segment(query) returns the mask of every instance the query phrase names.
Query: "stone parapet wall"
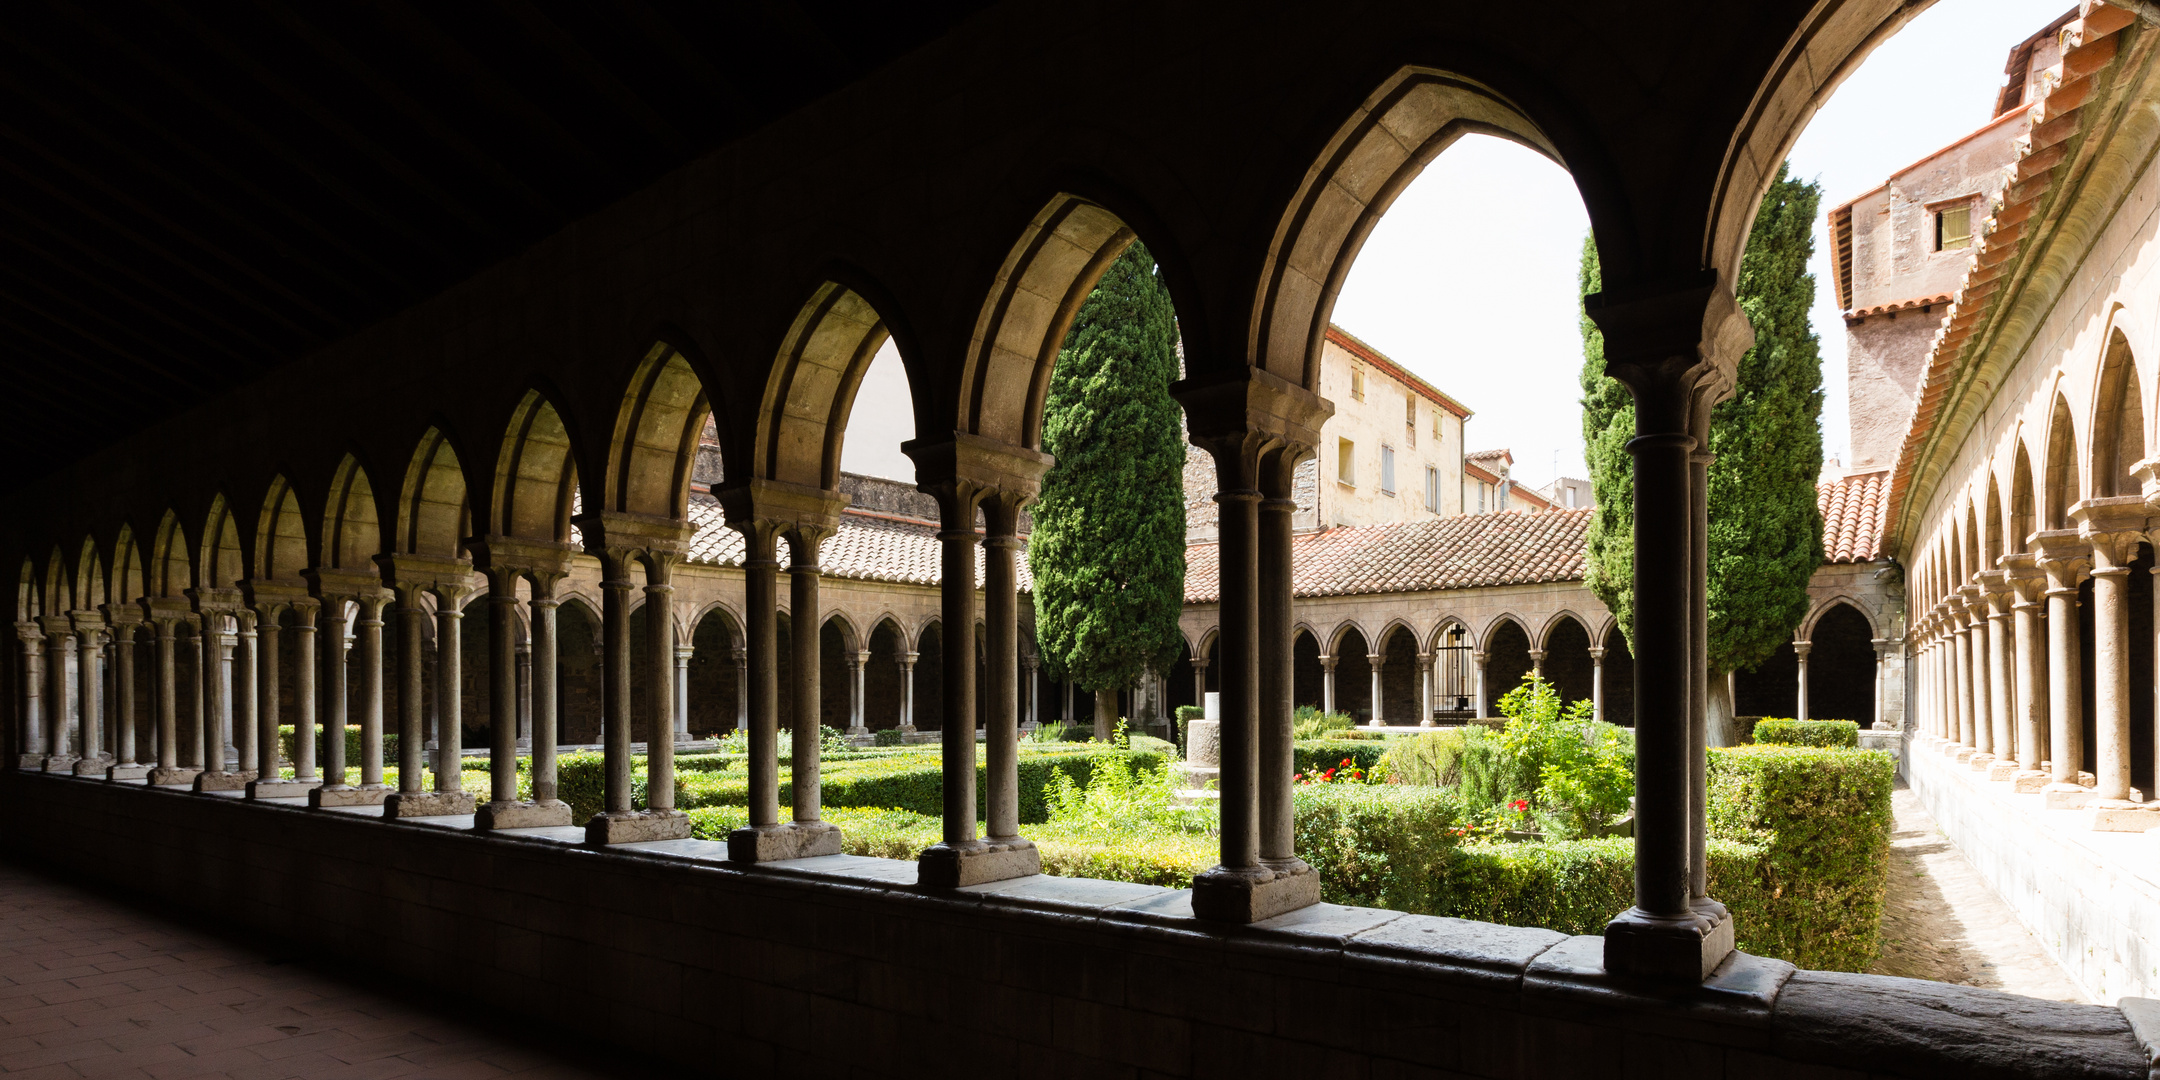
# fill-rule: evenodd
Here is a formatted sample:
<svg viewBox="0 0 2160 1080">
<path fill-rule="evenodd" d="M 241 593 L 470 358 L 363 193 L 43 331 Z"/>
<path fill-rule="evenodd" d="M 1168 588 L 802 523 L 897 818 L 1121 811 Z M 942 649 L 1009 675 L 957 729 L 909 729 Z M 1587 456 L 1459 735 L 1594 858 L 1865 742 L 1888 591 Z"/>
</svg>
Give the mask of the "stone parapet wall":
<svg viewBox="0 0 2160 1080">
<path fill-rule="evenodd" d="M 2147 1076 L 2146 1052 L 2121 1012 L 1912 980 L 1806 972 L 1740 955 L 1702 989 L 1651 991 L 1603 975 L 1600 938 L 1328 905 L 1234 930 L 1191 919 L 1188 891 L 1042 876 L 944 893 L 917 890 L 911 864 L 867 859 L 818 860 L 822 872 L 730 865 L 702 841 L 674 841 L 609 852 L 121 785 L 17 773 L 0 776 L 4 850 L 178 909 L 430 992 L 451 993 L 706 1070 L 725 1065 L 749 1075 L 925 1075 L 1507 1077 L 1637 1076 L 1849 1080 L 1872 1076 Z"/>
<path fill-rule="evenodd" d="M 2008 782 L 1992 782 L 1910 735 L 1901 771 L 1945 834 L 2061 966 L 2093 1000 L 2160 996 L 2160 833 L 2095 832 L 2085 822 L 2090 812 L 2042 809 L 2042 794 L 2013 794 Z"/>
</svg>

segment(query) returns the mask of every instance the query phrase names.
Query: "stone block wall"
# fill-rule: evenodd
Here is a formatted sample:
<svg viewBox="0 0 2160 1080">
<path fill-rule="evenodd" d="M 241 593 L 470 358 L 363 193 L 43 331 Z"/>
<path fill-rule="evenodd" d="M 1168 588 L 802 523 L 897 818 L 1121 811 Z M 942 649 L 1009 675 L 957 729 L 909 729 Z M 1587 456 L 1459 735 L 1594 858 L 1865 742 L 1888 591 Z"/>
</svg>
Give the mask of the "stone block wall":
<svg viewBox="0 0 2160 1080">
<path fill-rule="evenodd" d="M 834 872 L 735 867 L 685 841 L 609 852 L 69 778 L 13 773 L 0 776 L 1 851 L 131 891 L 143 899 L 431 992 L 458 994 L 697 1068 L 784 1075 L 1194 1077 L 1315 1074 L 1380 1078 L 1633 1076 L 1837 1080 L 1877 1077 L 2146 1077 L 2148 1053 L 2121 1012 L 1896 978 L 1791 971 L 1790 966 L 1740 956 L 1705 987 L 1676 990 L 1627 985 L 1602 974 L 1599 938 L 1327 905 L 1245 929 L 1192 920 L 1188 892 L 1047 877 L 941 893 L 916 890 L 905 863 L 838 858 Z"/>
</svg>

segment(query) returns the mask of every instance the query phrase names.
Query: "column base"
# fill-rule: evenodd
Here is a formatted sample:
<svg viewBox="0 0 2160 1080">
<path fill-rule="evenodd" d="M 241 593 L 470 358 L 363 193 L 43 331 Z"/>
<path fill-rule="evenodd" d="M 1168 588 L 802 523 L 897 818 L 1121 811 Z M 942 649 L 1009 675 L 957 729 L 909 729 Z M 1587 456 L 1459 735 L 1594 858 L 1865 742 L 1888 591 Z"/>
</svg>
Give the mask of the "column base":
<svg viewBox="0 0 2160 1080">
<path fill-rule="evenodd" d="M 1993 754 L 1985 752 L 1977 752 L 1964 760 L 1966 764 L 1976 772 L 1986 772 L 1997 761 Z"/>
<path fill-rule="evenodd" d="M 1671 982 L 1702 983 L 1735 949 L 1735 925 L 1728 912 L 1712 900 L 1698 903 L 1686 916 L 1657 916 L 1633 907 L 1610 922 L 1604 933 L 1604 966 L 1608 973 Z"/>
<path fill-rule="evenodd" d="M 2093 798 L 2093 792 L 2089 789 L 2075 785 L 2051 783 L 2042 788 L 2043 807 L 2050 810 L 2063 809 L 2083 809 Z"/>
<path fill-rule="evenodd" d="M 475 830 L 482 831 L 517 828 L 557 827 L 571 825 L 571 810 L 567 803 L 556 799 L 543 802 L 525 801 L 490 802 L 478 807 L 475 813 Z"/>
<path fill-rule="evenodd" d="M 193 790 L 198 793 L 217 791 L 244 791 L 249 779 L 247 775 L 231 772 L 202 772 L 195 776 L 193 782 Z"/>
<path fill-rule="evenodd" d="M 43 772 L 50 773 L 70 773 L 74 764 L 78 759 L 72 755 L 48 755 L 42 759 L 41 766 Z"/>
<path fill-rule="evenodd" d="M 151 770 L 147 778 L 151 786 L 191 786 L 195 778 L 202 770 L 185 767 L 164 768 L 160 767 Z"/>
<path fill-rule="evenodd" d="M 863 725 L 852 725 L 846 729 L 845 734 L 852 737 L 865 736 L 869 734 L 869 729 Z"/>
<path fill-rule="evenodd" d="M 1439 726 L 1438 721 L 1431 719 L 1426 719 L 1421 721 L 1419 726 L 1423 728 L 1435 728 Z"/>
<path fill-rule="evenodd" d="M 1233 868 L 1218 865 L 1196 875 L 1193 881 L 1192 907 L 1196 917 L 1218 922 L 1250 924 L 1320 903 L 1319 875 L 1300 859 L 1291 859 L 1257 867 Z"/>
<path fill-rule="evenodd" d="M 1992 782 L 2013 780 L 2020 770 L 2016 762 L 2012 761 L 1999 760 L 1990 764 L 1987 772 L 1986 779 Z"/>
<path fill-rule="evenodd" d="M 842 854 L 842 834 L 838 827 L 826 822 L 786 822 L 761 826 L 750 826 L 733 830 L 727 838 L 728 861 L 740 863 L 763 863 Z"/>
<path fill-rule="evenodd" d="M 600 814 L 586 824 L 586 844 L 593 846 L 689 838 L 691 834 L 688 814 L 675 810 L 658 810 L 617 814 Z"/>
<path fill-rule="evenodd" d="M 113 760 L 109 757 L 102 754 L 79 759 L 72 765 L 72 772 L 78 776 L 90 776 L 103 778 L 113 766 Z"/>
<path fill-rule="evenodd" d="M 918 858 L 918 885 L 937 888 L 955 888 L 1036 875 L 1040 873 L 1040 855 L 1033 842 L 1018 838 L 966 841 L 960 843 L 942 842 L 924 850 Z"/>
<path fill-rule="evenodd" d="M 246 799 L 291 798 L 304 797 L 311 791 L 320 786 L 320 780 L 259 780 L 248 782 L 246 789 Z"/>
<path fill-rule="evenodd" d="M 1957 762 L 1961 764 L 1968 762 L 1979 751 L 1975 748 L 1959 744 L 1950 752 L 1950 756 Z"/>
<path fill-rule="evenodd" d="M 338 785 L 315 787 L 308 792 L 309 806 L 315 808 L 382 805 L 391 793 L 388 788 L 381 786 L 360 786 Z"/>
<path fill-rule="evenodd" d="M 2019 770 L 2012 779 L 2013 792 L 2018 794 L 2039 793 L 2050 783 L 2050 776 L 2046 772 L 2034 770 Z"/>
<path fill-rule="evenodd" d="M 42 771 L 45 754 L 39 753 L 24 752 L 19 755 L 16 767 L 20 770 L 35 771 Z"/>
<path fill-rule="evenodd" d="M 104 777 L 109 781 L 129 781 L 146 779 L 153 770 L 152 766 L 133 763 L 122 763 L 109 766 Z"/>
<path fill-rule="evenodd" d="M 2095 800 L 2080 812 L 2083 827 L 2095 832 L 2146 832 L 2160 827 L 2160 807 L 2117 800 Z"/>
<path fill-rule="evenodd" d="M 468 792 L 460 791 L 438 792 L 393 792 L 378 800 L 384 807 L 383 816 L 388 819 L 454 816 L 475 813 L 476 797 Z"/>
</svg>

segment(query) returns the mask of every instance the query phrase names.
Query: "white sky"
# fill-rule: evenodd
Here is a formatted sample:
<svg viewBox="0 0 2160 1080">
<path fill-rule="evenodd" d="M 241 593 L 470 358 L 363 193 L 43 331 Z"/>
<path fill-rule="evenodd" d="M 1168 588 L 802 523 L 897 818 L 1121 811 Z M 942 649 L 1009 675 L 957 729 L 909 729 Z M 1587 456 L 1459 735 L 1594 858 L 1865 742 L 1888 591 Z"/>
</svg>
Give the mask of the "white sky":
<svg viewBox="0 0 2160 1080">
<path fill-rule="evenodd" d="M 1340 294 L 1333 320 L 1473 409 L 1467 449 L 1513 449 L 1517 480 L 1541 486 L 1556 474 L 1584 476 L 1580 436 L 1577 276 L 1580 246 L 1589 224 L 1566 171 L 1533 152 L 1491 137 L 1473 136 L 1452 147 L 1407 188 L 1370 236 Z M 1942 0 L 1872 54 L 1809 125 L 1790 156 L 1794 174 L 1823 184 L 1823 212 L 1880 184 L 1892 172 L 1987 123 L 2008 50 L 2069 8 L 2067 0 Z M 843 469 L 911 481 L 914 469 L 897 445 L 913 433 L 913 416 L 897 355 L 888 347 L 874 362 L 857 399 L 844 450 Z M 1847 444 L 1844 339 L 1828 274 L 1826 234 L 1818 216 L 1814 262 L 1818 298 L 1811 318 L 1823 344 L 1825 454 L 1842 458 Z"/>
</svg>

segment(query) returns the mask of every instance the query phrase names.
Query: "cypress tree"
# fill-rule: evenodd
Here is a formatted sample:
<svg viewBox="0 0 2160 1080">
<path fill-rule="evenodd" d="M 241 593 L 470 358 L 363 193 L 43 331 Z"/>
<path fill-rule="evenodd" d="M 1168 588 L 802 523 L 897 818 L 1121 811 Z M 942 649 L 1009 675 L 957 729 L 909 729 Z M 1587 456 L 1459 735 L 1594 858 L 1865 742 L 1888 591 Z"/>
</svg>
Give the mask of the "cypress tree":
<svg viewBox="0 0 2160 1080">
<path fill-rule="evenodd" d="M 1713 408 L 1709 448 L 1715 457 L 1708 470 L 1709 518 L 1708 656 L 1715 713 L 1727 672 L 1751 669 L 1767 659 L 1798 625 L 1808 609 L 1807 586 L 1821 559 L 1821 522 L 1816 503 L 1816 482 L 1823 462 L 1819 418 L 1822 406 L 1820 346 L 1807 321 L 1815 285 L 1806 267 L 1812 252 L 1812 224 L 1820 202 L 1820 186 L 1789 178 L 1783 165 L 1760 206 L 1735 284 L 1737 299 L 1756 331 L 1756 344 L 1739 361 L 1734 396 Z M 1598 504 L 1587 542 L 1586 585 L 1613 611 L 1632 646 L 1632 464 L 1624 445 L 1634 432 L 1634 409 L 1625 387 L 1605 375 L 1601 337 L 1585 314 L 1582 321 L 1585 357 L 1582 373 L 1585 451 Z M 1586 294 L 1601 287 L 1595 246 L 1586 236 L 1580 277 Z"/>
<path fill-rule="evenodd" d="M 1171 299 L 1146 248 L 1136 242 L 1113 263 L 1078 312 L 1060 352 L 1044 402 L 1044 448 L 1057 459 L 1044 481 L 1028 546 L 1039 649 L 1052 672 L 1098 694 L 1097 733 L 1103 736 L 1114 710 L 1112 692 L 1135 686 L 1145 671 L 1174 663 L 1182 639 L 1178 625 L 1184 594 L 1185 523 L 1182 478 L 1185 457 L 1179 409 L 1167 390 L 1178 374 L 1177 327 Z"/>
</svg>

